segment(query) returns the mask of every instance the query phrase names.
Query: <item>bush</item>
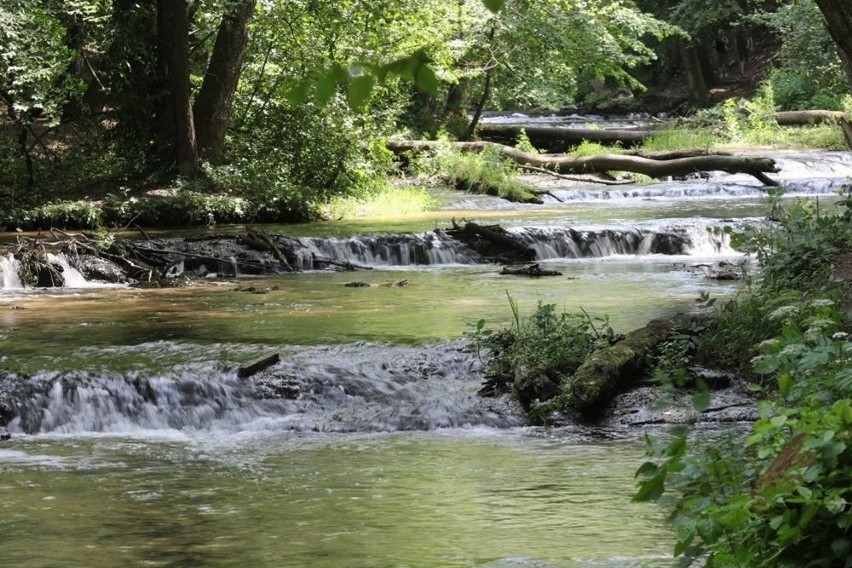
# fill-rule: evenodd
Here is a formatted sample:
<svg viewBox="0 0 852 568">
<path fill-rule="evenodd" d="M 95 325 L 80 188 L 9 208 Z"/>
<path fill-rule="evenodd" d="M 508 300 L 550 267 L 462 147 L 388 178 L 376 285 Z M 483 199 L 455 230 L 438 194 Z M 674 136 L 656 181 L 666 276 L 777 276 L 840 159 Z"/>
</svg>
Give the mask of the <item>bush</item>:
<svg viewBox="0 0 852 568">
<path fill-rule="evenodd" d="M 726 353 L 743 364 L 748 359 L 752 372 L 761 377 L 767 397 L 759 406 L 759 418 L 745 442 L 739 437 L 694 444 L 691 451 L 687 441 L 688 429 L 678 430 L 673 440 L 663 444 L 648 438 L 649 455 L 657 459 L 644 463 L 636 473 L 640 481 L 636 500 L 659 500 L 669 507 L 678 539 L 674 551 L 684 567 L 699 562 L 714 567 L 850 566 L 852 545 L 848 535 L 852 520 L 852 346 L 847 308 L 836 301 L 841 296 L 830 274 L 831 258 L 852 252 L 852 199 L 845 200 L 846 209 L 830 215 L 823 214 L 800 202 L 783 216 L 778 226 L 747 235 L 745 242 L 763 263 L 763 276 L 747 299 L 729 303 L 700 341 L 706 355 Z M 706 396 L 695 404 L 700 411 L 708 404 Z"/>
</svg>

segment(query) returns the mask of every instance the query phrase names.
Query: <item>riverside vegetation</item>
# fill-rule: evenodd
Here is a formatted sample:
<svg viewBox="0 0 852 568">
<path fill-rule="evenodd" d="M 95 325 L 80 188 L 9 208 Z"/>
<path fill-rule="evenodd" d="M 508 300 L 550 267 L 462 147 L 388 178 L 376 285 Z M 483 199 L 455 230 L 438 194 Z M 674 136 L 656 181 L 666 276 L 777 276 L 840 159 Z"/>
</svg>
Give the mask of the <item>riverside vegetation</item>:
<svg viewBox="0 0 852 568">
<path fill-rule="evenodd" d="M 838 212 L 824 214 L 811 202 L 798 202 L 784 211 L 775 203 L 771 214 L 778 220 L 771 226 L 738 235 L 740 247 L 754 255 L 761 265 L 760 275 L 747 277 L 748 285 L 737 297 L 722 305 L 705 296 L 699 299 L 701 313 L 680 319 L 653 351 L 645 353 L 648 373 L 673 386 L 684 384 L 693 365 L 733 370 L 747 378 L 751 389 L 760 395 L 759 415 L 750 432 L 706 440 L 683 425 L 662 439 L 647 437 L 650 460 L 638 469 L 639 488 L 635 497 L 639 501 L 658 500 L 668 511 L 678 537 L 674 552 L 684 566 L 699 562 L 707 566 L 851 566 L 849 528 L 852 523 L 852 304 L 852 195 L 847 194 Z M 470 336 L 487 357 L 490 386 L 509 385 L 525 405 L 533 421 L 545 422 L 556 412 L 575 412 L 580 402 L 577 396 L 578 371 L 597 354 L 623 339 L 614 335 L 605 320 L 595 321 L 585 313 L 557 313 L 554 305 L 541 304 L 528 318 L 522 318 L 510 298 L 514 319 L 512 328 L 493 332 L 480 320 Z M 699 412 L 709 406 L 708 392 L 698 384 L 692 401 Z M 539 384 L 530 392 L 527 377 L 539 377 Z"/>
<path fill-rule="evenodd" d="M 532 3 L 517 1 L 366 2 L 347 7 L 286 1 L 272 6 L 250 0 L 189 7 L 189 2 L 136 4 L 79 0 L 68 3 L 11 1 L 2 15 L 0 101 L 4 109 L 0 125 L 0 224 L 5 230 L 68 227 L 124 226 L 130 223 L 166 226 L 239 222 L 296 221 L 364 212 L 428 208 L 430 201 L 421 189 L 401 189 L 387 177 L 396 173 L 382 142 L 395 137 L 471 139 L 486 109 L 674 110 L 686 116 L 717 103 L 710 129 L 678 129 L 649 143 L 649 148 L 709 146 L 720 143 L 794 143 L 823 148 L 838 148 L 842 140 L 835 127 L 816 126 L 792 132 L 772 125 L 765 108 L 847 110 L 850 76 L 847 34 L 838 33 L 849 13 L 839 2 L 794 0 L 763 6 L 732 2 L 711 6 L 688 0 L 674 2 L 576 3 L 554 0 Z M 430 170 L 462 188 L 492 192 L 525 202 L 535 198 L 514 178 L 514 168 L 489 155 L 477 158 L 438 157 Z M 724 79 L 732 62 L 712 62 L 709 54 L 720 31 L 730 43 L 736 29 L 746 29 L 755 44 L 747 76 L 733 82 Z M 739 104 L 762 79 L 774 95 Z M 711 86 L 718 86 L 723 97 L 711 96 Z"/>
</svg>

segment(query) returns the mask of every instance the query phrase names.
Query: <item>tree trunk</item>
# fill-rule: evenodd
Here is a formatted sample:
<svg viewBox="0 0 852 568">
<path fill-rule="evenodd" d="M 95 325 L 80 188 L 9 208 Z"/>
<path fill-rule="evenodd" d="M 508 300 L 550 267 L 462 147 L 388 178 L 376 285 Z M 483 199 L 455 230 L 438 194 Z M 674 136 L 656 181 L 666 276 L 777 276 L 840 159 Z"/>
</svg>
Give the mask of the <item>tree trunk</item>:
<svg viewBox="0 0 852 568">
<path fill-rule="evenodd" d="M 252 17 L 256 0 L 243 0 L 225 14 L 219 26 L 210 62 L 201 87 L 193 108 L 194 120 L 196 126 L 197 144 L 202 158 L 213 164 L 219 163 L 223 152 L 226 132 L 229 124 L 233 98 L 237 87 L 242 68 L 243 57 L 249 36 L 248 25 Z"/>
<path fill-rule="evenodd" d="M 167 64 L 167 79 L 172 110 L 174 119 L 176 160 L 179 174 L 188 179 L 194 178 L 198 171 L 198 158 L 192 109 L 190 104 L 189 29 L 188 0 L 158 0 L 158 23 L 169 23 L 164 29 L 158 30 L 160 48 L 166 50 L 162 58 Z"/>
<path fill-rule="evenodd" d="M 487 68 L 485 74 L 482 94 L 476 106 L 474 114 L 462 140 L 469 140 L 473 137 L 482 115 L 485 106 L 491 93 L 491 85 L 494 67 L 496 63 L 492 61 L 487 64 Z M 498 24 L 496 17 L 492 22 L 488 37 L 489 45 L 489 50 L 493 52 L 495 43 L 495 36 Z"/>
<path fill-rule="evenodd" d="M 835 43 L 848 79 L 852 84 L 852 3 L 848 0 L 816 0 L 816 3 L 824 16 L 828 30 Z"/>
<path fill-rule="evenodd" d="M 681 42 L 681 52 L 684 65 L 691 90 L 695 101 L 700 103 L 706 101 L 709 97 L 709 90 L 702 69 L 701 62 L 695 47 L 686 45 Z"/>
</svg>

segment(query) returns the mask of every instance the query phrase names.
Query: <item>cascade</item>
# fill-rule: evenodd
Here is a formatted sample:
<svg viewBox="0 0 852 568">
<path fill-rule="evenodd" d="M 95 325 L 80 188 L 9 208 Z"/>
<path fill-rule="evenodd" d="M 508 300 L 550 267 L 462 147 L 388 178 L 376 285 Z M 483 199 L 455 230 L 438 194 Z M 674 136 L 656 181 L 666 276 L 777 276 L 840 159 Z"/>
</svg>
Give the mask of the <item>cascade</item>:
<svg viewBox="0 0 852 568">
<path fill-rule="evenodd" d="M 481 372 L 472 366 L 472 357 L 448 348 L 414 349 L 366 345 L 312 348 L 299 353 L 308 363 L 289 360 L 248 380 L 236 378 L 236 372 L 224 372 L 214 363 L 196 363 L 163 374 L 59 372 L 43 372 L 32 377 L 8 376 L 0 383 L 0 399 L 13 400 L 14 415 L 6 426 L 12 433 L 74 433 L 97 432 L 124 433 L 149 430 L 211 430 L 381 431 L 416 430 L 478 425 L 504 427 L 522 424 L 520 418 L 496 411 L 475 393 L 481 383 Z"/>
<path fill-rule="evenodd" d="M 63 280 L 63 287 L 68 288 L 83 288 L 92 286 L 79 271 L 71 266 L 66 256 L 62 253 L 58 254 L 48 253 L 44 256 L 48 262 L 61 268 Z"/>
<path fill-rule="evenodd" d="M 344 239 L 302 238 L 297 240 L 305 249 L 299 253 L 300 269 L 314 269 L 313 256 L 318 255 L 369 266 L 426 265 L 473 264 L 482 261 L 477 254 L 462 244 L 440 233 L 427 233 L 423 234 L 399 234 L 358 236 Z"/>
<path fill-rule="evenodd" d="M 6 256 L 0 256 L 0 289 L 19 289 L 23 287 L 19 274 L 20 266 L 20 262 L 10 253 Z"/>
</svg>

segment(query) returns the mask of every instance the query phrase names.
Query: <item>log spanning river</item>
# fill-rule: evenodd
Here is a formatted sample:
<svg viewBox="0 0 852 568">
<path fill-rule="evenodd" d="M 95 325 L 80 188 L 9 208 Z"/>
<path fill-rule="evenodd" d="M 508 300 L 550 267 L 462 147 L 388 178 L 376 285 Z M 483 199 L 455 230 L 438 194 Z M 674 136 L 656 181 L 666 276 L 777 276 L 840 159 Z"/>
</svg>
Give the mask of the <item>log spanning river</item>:
<svg viewBox="0 0 852 568">
<path fill-rule="evenodd" d="M 509 295 L 526 313 L 540 301 L 608 316 L 621 332 L 659 316 L 689 309 L 703 290 L 720 297 L 736 292 L 736 283 L 710 281 L 692 265 L 740 261 L 723 228 L 761 220 L 768 213 L 764 197 L 749 179 L 728 177 L 602 190 L 565 186 L 551 189 L 560 201 L 520 206 L 485 197 L 446 193 L 442 210 L 414 217 L 267 228 L 293 236 L 319 254 L 372 266 L 369 272 L 347 273 L 318 270 L 264 277 L 209 276 L 189 286 L 159 289 L 98 285 L 67 268 L 64 288 L 21 288 L 14 256 L 0 257 L 0 418 L 12 439 L 0 443 L 0 565 L 20 567 L 206 566 L 403 567 L 669 567 L 672 540 L 658 507 L 630 502 L 635 468 L 642 458 L 641 431 L 528 428 L 509 402 L 476 397 L 482 374 L 478 355 L 465 347 L 464 334 L 481 317 L 492 328 L 510 323 Z M 499 268 L 441 241 L 432 230 L 449 227 L 453 217 L 500 224 L 530 244 L 542 266 L 563 276 L 535 279 L 499 275 Z M 783 155 L 779 161 L 789 195 L 803 195 L 827 208 L 852 171 L 852 155 L 845 153 Z M 237 378 L 236 367 L 269 352 L 280 352 L 282 362 L 249 380 Z M 678 247 L 653 247 L 659 238 Z"/>
</svg>

